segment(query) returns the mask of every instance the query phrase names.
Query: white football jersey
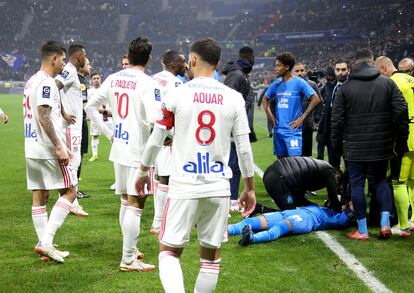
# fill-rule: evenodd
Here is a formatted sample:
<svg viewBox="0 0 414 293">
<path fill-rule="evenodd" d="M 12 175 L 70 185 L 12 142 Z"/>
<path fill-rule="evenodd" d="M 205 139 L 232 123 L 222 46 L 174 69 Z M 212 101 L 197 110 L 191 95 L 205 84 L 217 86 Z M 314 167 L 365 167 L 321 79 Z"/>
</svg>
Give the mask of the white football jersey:
<svg viewBox="0 0 414 293">
<path fill-rule="evenodd" d="M 109 103 L 112 110 L 112 116 L 114 123 L 114 131 L 109 130 L 105 123 L 101 120 L 95 121 L 107 136 L 113 133 L 114 141 L 113 141 L 109 159 L 114 162 L 126 166 L 135 167 L 139 167 L 143 151 L 150 134 L 151 129 L 154 123 L 160 116 L 159 90 L 156 83 L 152 78 L 141 71 L 133 68 L 127 68 L 108 76 L 96 94 L 91 98 L 86 107 L 97 108 L 103 104 Z"/>
<path fill-rule="evenodd" d="M 24 127 L 25 139 L 25 158 L 42 159 L 52 159 L 56 158 L 54 146 L 40 124 L 37 107 L 43 105 L 47 105 L 51 107 L 51 119 L 54 128 L 59 139 L 62 139 L 62 124 L 59 91 L 55 83 L 55 80 L 44 71 L 39 71 L 29 79 L 25 86 L 23 100 Z"/>
<path fill-rule="evenodd" d="M 170 91 L 163 103 L 163 110 L 164 118 L 156 123 L 157 127 L 175 128 L 175 133 L 172 150 L 173 167 L 169 183 L 169 196 L 177 198 L 196 198 L 216 196 L 230 196 L 230 189 L 229 180 L 232 176 L 232 171 L 228 165 L 230 150 L 231 136 L 246 134 L 250 132 L 243 98 L 241 94 L 228 87 L 212 78 L 196 78 L 191 81 Z"/>
<path fill-rule="evenodd" d="M 177 87 L 182 84 L 183 84 L 181 80 L 177 77 L 172 74 L 171 72 L 165 70 L 160 72 L 153 75 L 153 79 L 157 81 L 160 87 L 161 91 L 161 97 L 163 97 L 167 94 L 170 89 Z"/>
<path fill-rule="evenodd" d="M 64 68 L 61 74 L 56 77 L 64 86 L 62 90 L 60 91 L 61 95 L 61 99 L 64 110 L 67 114 L 74 115 L 76 116 L 76 123 L 71 125 L 65 120 L 63 122 L 63 126 L 80 130 L 82 129 L 83 111 L 83 99 L 82 95 L 81 86 L 77 73 L 76 67 L 72 63 L 67 63 Z"/>
</svg>

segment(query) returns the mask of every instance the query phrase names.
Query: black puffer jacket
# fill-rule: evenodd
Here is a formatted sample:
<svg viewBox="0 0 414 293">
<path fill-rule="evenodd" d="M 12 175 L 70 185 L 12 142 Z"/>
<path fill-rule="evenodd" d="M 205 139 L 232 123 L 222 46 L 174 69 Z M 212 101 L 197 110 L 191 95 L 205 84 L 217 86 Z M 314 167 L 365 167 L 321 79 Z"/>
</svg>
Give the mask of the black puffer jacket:
<svg viewBox="0 0 414 293">
<path fill-rule="evenodd" d="M 253 92 L 248 78 L 248 74 L 252 71 L 252 66 L 247 60 L 241 59 L 235 62 L 237 63 L 230 62 L 224 65 L 221 73 L 227 76 L 224 80 L 224 84 L 235 90 L 240 93 L 241 93 L 245 101 L 245 105 L 246 109 L 249 109 L 250 105 L 253 101 L 252 100 L 253 96 L 252 94 Z"/>
<path fill-rule="evenodd" d="M 407 104 L 395 83 L 388 77 L 380 75 L 380 72 L 373 66 L 367 63 L 363 62 L 354 66 L 348 79 L 341 87 L 336 94 L 332 110 L 331 125 L 331 144 L 336 155 L 340 155 L 342 143 L 343 144 L 344 156 L 345 160 L 352 161 L 376 161 L 389 159 L 393 157 L 394 138 L 398 135 L 406 141 L 408 136 L 408 111 Z M 394 132 L 396 128 L 398 133 Z"/>
<path fill-rule="evenodd" d="M 317 137 L 317 141 L 325 145 L 329 145 L 331 128 L 330 124 L 331 120 L 331 104 L 333 91 L 336 85 L 337 81 L 334 81 L 327 81 L 321 91 L 321 95 L 324 102 L 322 113 L 322 115 L 320 119 Z"/>
<path fill-rule="evenodd" d="M 313 132 L 314 127 L 317 122 L 319 119 L 321 108 L 319 107 L 323 104 L 321 103 L 307 116 L 302 125 L 302 131 L 306 133 L 307 132 Z M 312 81 L 308 79 L 304 79 L 314 90 L 319 97 L 321 97 L 320 92 L 315 82 Z M 311 101 L 305 98 L 304 97 L 302 104 L 302 112 L 305 112 Z"/>
<path fill-rule="evenodd" d="M 267 176 L 271 173 L 276 173 L 280 175 L 285 183 L 290 192 L 291 192 L 297 196 L 303 196 L 306 191 L 312 191 L 327 188 L 328 196 L 333 206 L 338 207 L 339 203 L 337 196 L 335 173 L 336 174 L 335 170 L 328 162 L 307 157 L 294 156 L 296 157 L 287 157 L 276 161 L 266 169 L 263 178 L 264 183 Z M 267 190 L 270 195 L 272 190 Z"/>
</svg>

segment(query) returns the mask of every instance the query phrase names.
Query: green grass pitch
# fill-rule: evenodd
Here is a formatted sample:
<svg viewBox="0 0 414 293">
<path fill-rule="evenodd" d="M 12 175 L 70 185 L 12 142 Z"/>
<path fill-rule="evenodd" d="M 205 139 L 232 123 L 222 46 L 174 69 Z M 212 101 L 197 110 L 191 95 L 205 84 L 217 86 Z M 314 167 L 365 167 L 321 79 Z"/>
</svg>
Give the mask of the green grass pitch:
<svg viewBox="0 0 414 293">
<path fill-rule="evenodd" d="M 55 242 L 63 249 L 72 252 L 64 264 L 42 263 L 32 249 L 37 241 L 31 218 L 31 194 L 26 188 L 23 138 L 22 97 L 14 95 L 0 95 L 0 106 L 10 117 L 8 125 L 0 125 L 0 268 L 0 292 L 163 292 L 157 270 L 143 273 L 123 273 L 118 270 L 121 255 L 122 241 L 118 220 L 119 200 L 108 187 L 113 183 L 113 166 L 108 160 L 109 143 L 101 136 L 99 161 L 88 163 L 89 154 L 84 159 L 80 189 L 93 196 L 80 201 L 91 216 L 82 218 L 70 215 L 58 233 Z M 340 259 L 323 244 L 315 234 L 299 236 L 282 238 L 277 241 L 242 248 L 237 245 L 239 237 L 232 237 L 222 248 L 222 263 L 217 292 L 370 292 L 359 278 L 342 263 Z M 380 241 L 375 238 L 376 229 L 372 229 L 370 241 L 363 243 L 344 238 L 347 231 L 329 231 L 331 235 L 353 254 L 383 283 L 393 292 L 410 292 L 414 286 L 414 252 L 414 238 L 402 239 L 395 237 L 388 241 Z M 141 224 L 140 248 L 145 254 L 145 261 L 157 265 L 158 245 L 156 237 L 149 234 L 153 213 L 153 200 L 151 196 L 147 201 Z M 255 162 L 263 171 L 274 159 L 272 152 L 272 140 L 266 137 L 264 111 L 256 111 L 256 130 L 259 141 L 253 145 Z M 187 292 L 192 292 L 199 268 L 198 245 L 193 232 L 192 241 L 185 250 L 181 260 Z M 256 176 L 256 193 L 259 203 L 272 204 L 265 192 L 260 178 Z M 58 195 L 53 192 L 48 205 L 49 212 Z M 322 189 L 314 200 L 322 202 L 326 193 Z M 239 215 L 233 214 L 230 223 L 242 220 Z"/>
</svg>

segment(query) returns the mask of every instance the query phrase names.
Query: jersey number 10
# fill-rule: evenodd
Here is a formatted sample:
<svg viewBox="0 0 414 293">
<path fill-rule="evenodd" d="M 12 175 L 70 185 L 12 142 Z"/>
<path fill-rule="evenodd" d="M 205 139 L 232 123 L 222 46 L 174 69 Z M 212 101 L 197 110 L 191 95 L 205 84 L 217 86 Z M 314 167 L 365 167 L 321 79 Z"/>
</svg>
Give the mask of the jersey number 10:
<svg viewBox="0 0 414 293">
<path fill-rule="evenodd" d="M 128 94 L 124 93 L 120 94 L 119 92 L 116 92 L 114 93 L 117 101 L 117 108 L 118 115 L 120 119 L 124 119 L 127 117 L 129 109 L 129 98 Z"/>
</svg>

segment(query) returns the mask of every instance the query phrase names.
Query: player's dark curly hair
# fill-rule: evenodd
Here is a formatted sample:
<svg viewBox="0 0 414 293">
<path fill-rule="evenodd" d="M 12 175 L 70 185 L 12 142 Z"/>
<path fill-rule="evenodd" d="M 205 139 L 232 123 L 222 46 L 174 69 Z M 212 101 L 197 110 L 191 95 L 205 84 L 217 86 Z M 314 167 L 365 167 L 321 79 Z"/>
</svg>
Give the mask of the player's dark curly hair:
<svg viewBox="0 0 414 293">
<path fill-rule="evenodd" d="M 276 61 L 277 60 L 284 65 L 289 67 L 289 72 L 293 68 L 296 62 L 296 58 L 295 57 L 292 53 L 288 52 L 282 52 L 276 57 Z"/>
<path fill-rule="evenodd" d="M 83 50 L 86 48 L 80 43 L 74 43 L 70 44 L 70 45 L 68 49 L 68 55 L 71 56 L 75 53 L 79 51 Z"/>
<path fill-rule="evenodd" d="M 210 64 L 216 67 L 220 59 L 221 52 L 221 48 L 216 40 L 212 38 L 204 38 L 198 40 L 194 42 L 190 48 L 190 52 L 196 53 L 196 54 L 200 56 L 201 59 Z"/>
<path fill-rule="evenodd" d="M 162 58 L 162 63 L 165 65 L 169 65 L 178 60 L 181 55 L 183 55 L 182 53 L 177 51 L 172 50 L 168 50 L 164 52 Z"/>
<path fill-rule="evenodd" d="M 152 44 L 147 37 L 143 36 L 141 36 L 131 41 L 128 47 L 128 58 L 130 65 L 133 65 L 144 66 L 147 64 L 151 54 L 152 50 Z"/>
</svg>

